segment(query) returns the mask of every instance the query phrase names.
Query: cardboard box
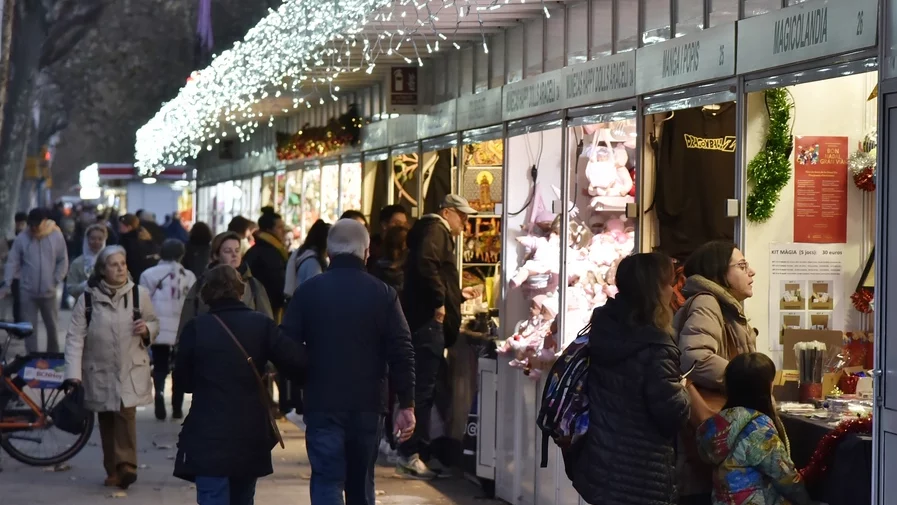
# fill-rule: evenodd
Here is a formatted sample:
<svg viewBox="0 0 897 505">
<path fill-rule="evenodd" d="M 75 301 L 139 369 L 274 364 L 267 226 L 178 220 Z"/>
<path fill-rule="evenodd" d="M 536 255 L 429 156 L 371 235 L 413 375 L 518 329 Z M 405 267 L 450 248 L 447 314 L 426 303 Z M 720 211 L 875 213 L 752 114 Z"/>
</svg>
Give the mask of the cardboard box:
<svg viewBox="0 0 897 505">
<path fill-rule="evenodd" d="M 806 342 L 819 341 L 826 345 L 827 350 L 838 349 L 842 349 L 844 336 L 843 331 L 829 330 L 806 330 L 786 329 L 783 334 L 783 370 L 794 370 L 798 369 L 797 361 L 794 349 L 794 345 L 800 342 Z"/>
<path fill-rule="evenodd" d="M 810 310 L 833 310 L 834 306 L 832 287 L 832 282 L 812 282 L 811 287 L 810 302 L 809 306 Z"/>
<path fill-rule="evenodd" d="M 782 299 L 780 299 L 780 310 L 801 310 L 805 308 L 804 304 L 805 302 L 804 295 L 802 291 L 802 285 L 799 283 L 785 282 L 783 286 L 783 291 L 791 294 L 798 298 L 796 300 L 786 301 L 784 298 L 784 293 Z"/>
</svg>

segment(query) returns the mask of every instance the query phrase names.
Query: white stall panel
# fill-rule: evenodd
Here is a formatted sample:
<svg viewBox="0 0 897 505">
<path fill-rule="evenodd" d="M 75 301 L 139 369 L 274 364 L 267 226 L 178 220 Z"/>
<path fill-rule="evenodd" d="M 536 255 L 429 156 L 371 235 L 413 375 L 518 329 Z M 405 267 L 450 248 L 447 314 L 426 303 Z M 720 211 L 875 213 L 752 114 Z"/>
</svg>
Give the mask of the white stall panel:
<svg viewBox="0 0 897 505">
<path fill-rule="evenodd" d="M 460 95 L 472 94 L 474 87 L 474 74 L 475 72 L 474 57 L 475 46 L 469 46 L 462 49 L 460 53 L 461 76 L 460 79 Z"/>
<path fill-rule="evenodd" d="M 460 51 L 452 50 L 448 54 L 447 83 L 447 92 L 446 99 L 457 98 L 459 89 L 461 73 L 460 69 L 461 61 Z"/>
<path fill-rule="evenodd" d="M 489 40 L 489 64 L 490 68 L 489 83 L 489 88 L 497 88 L 503 86 L 506 81 L 506 37 L 505 32 L 492 36 Z"/>
<path fill-rule="evenodd" d="M 525 77 L 537 75 L 543 72 L 543 62 L 544 22 L 542 17 L 531 20 L 525 24 Z"/>
<path fill-rule="evenodd" d="M 506 33 L 506 49 L 507 61 L 505 62 L 507 70 L 507 83 L 512 83 L 523 79 L 524 49 L 524 26 L 520 25 L 510 29 Z M 539 60 L 541 63 L 541 55 Z"/>
<path fill-rule="evenodd" d="M 582 2 L 568 6 L 567 11 L 567 21 L 566 25 L 567 33 L 567 66 L 587 61 L 588 57 L 588 38 L 587 36 L 589 27 L 588 10 L 588 2 Z"/>
<path fill-rule="evenodd" d="M 564 67 L 565 62 L 564 58 L 565 40 L 565 20 L 566 10 L 563 8 L 549 10 L 550 17 L 545 20 L 545 54 L 544 71 L 546 72 Z"/>
<path fill-rule="evenodd" d="M 612 54 L 613 46 L 613 33 L 612 29 L 613 17 L 612 0 L 590 0 L 591 2 L 591 37 L 590 58 L 593 59 Z"/>
</svg>

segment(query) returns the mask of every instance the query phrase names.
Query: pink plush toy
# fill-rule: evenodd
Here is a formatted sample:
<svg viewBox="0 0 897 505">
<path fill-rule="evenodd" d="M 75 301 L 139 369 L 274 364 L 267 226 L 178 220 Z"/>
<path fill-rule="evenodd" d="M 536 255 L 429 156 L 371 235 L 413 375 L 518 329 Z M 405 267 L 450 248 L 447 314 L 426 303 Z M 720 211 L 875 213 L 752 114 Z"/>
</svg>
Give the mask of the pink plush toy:
<svg viewBox="0 0 897 505">
<path fill-rule="evenodd" d="M 559 271 L 559 260 L 560 236 L 556 229 L 553 229 L 548 238 L 529 235 L 517 238 L 517 241 L 523 245 L 529 253 L 529 258 L 512 274 L 509 285 L 513 288 L 518 287 L 528 280 L 532 275 L 551 274 L 556 281 Z"/>
</svg>

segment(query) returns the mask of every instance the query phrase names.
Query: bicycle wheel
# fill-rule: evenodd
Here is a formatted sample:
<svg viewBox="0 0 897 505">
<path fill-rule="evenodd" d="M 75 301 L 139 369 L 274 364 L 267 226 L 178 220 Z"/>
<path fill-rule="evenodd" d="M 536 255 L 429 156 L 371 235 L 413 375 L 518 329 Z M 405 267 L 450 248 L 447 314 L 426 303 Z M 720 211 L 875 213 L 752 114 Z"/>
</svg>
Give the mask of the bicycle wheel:
<svg viewBox="0 0 897 505">
<path fill-rule="evenodd" d="M 51 466 L 60 464 L 72 458 L 84 448 L 92 434 L 96 417 L 90 414 L 84 423 L 83 428 L 78 434 L 71 434 L 58 429 L 51 422 L 48 426 L 33 429 L 29 428 L 0 430 L 0 447 L 13 459 L 30 466 Z M 13 421 L 35 423 L 39 417 L 18 395 L 9 401 L 0 412 L 0 421 L 8 422 Z M 42 412 L 49 413 L 63 395 L 61 391 L 50 389 L 39 389 L 23 388 L 22 391 L 37 404 Z M 53 443 L 59 441 L 58 445 Z"/>
</svg>

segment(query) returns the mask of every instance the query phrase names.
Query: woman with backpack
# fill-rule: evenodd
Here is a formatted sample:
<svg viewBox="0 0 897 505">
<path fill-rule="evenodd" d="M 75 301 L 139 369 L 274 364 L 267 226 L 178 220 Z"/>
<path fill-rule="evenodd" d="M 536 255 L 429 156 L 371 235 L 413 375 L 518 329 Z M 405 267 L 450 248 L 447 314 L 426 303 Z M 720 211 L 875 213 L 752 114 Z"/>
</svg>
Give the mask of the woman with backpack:
<svg viewBox="0 0 897 505">
<path fill-rule="evenodd" d="M 105 486 L 126 489 L 137 480 L 136 407 L 153 403 L 149 348 L 159 331 L 159 322 L 156 316 L 147 290 L 135 284 L 129 277 L 125 250 L 120 246 L 108 246 L 98 254 L 86 291 L 77 301 L 66 337 L 65 354 L 65 375 L 67 388 L 77 383 L 83 385 L 86 410 L 97 412 L 104 465 L 107 475 Z"/>
<path fill-rule="evenodd" d="M 590 322 L 588 349 L 589 362 L 586 384 L 589 411 L 587 432 L 577 443 L 565 450 L 565 462 L 575 488 L 587 503 L 597 505 L 625 503 L 629 505 L 674 505 L 676 501 L 675 476 L 675 437 L 689 419 L 690 401 L 679 370 L 680 353 L 673 338 L 671 300 L 673 294 L 674 270 L 671 259 L 660 252 L 627 256 L 619 264 L 616 277 L 619 293 L 602 307 L 595 309 Z"/>
<path fill-rule="evenodd" d="M 319 219 L 311 227 L 303 243 L 297 250 L 293 252 L 288 260 L 284 293 L 287 297 L 291 297 L 301 283 L 325 271 L 328 265 L 327 250 L 327 238 L 331 225 Z"/>
<path fill-rule="evenodd" d="M 730 360 L 738 355 L 756 351 L 756 332 L 750 325 L 743 309 L 743 302 L 752 296 L 753 271 L 742 253 L 733 242 L 714 241 L 701 246 L 689 257 L 684 266 L 684 273 L 687 279 L 681 291 L 686 298 L 685 305 L 677 312 L 674 322 L 678 345 L 681 352 L 681 371 L 695 369 L 689 377 L 713 412 L 719 412 L 726 402 L 724 387 L 725 370 Z M 681 505 L 709 505 L 711 501 L 711 469 L 699 458 L 693 429 L 683 432 L 677 463 Z"/>
<path fill-rule="evenodd" d="M 178 337 L 177 332 L 181 314 L 187 294 L 196 281 L 196 277 L 180 263 L 185 253 L 185 245 L 177 239 L 167 239 L 162 245 L 160 263 L 144 272 L 140 279 L 140 285 L 148 290 L 155 310 L 160 321 L 160 333 L 152 346 L 153 378 L 155 393 L 155 416 L 157 420 L 165 420 L 167 416 L 164 400 L 165 383 L 173 362 L 173 349 Z M 183 417 L 182 409 L 184 393 L 172 380 L 172 419 L 179 419 Z"/>
</svg>

